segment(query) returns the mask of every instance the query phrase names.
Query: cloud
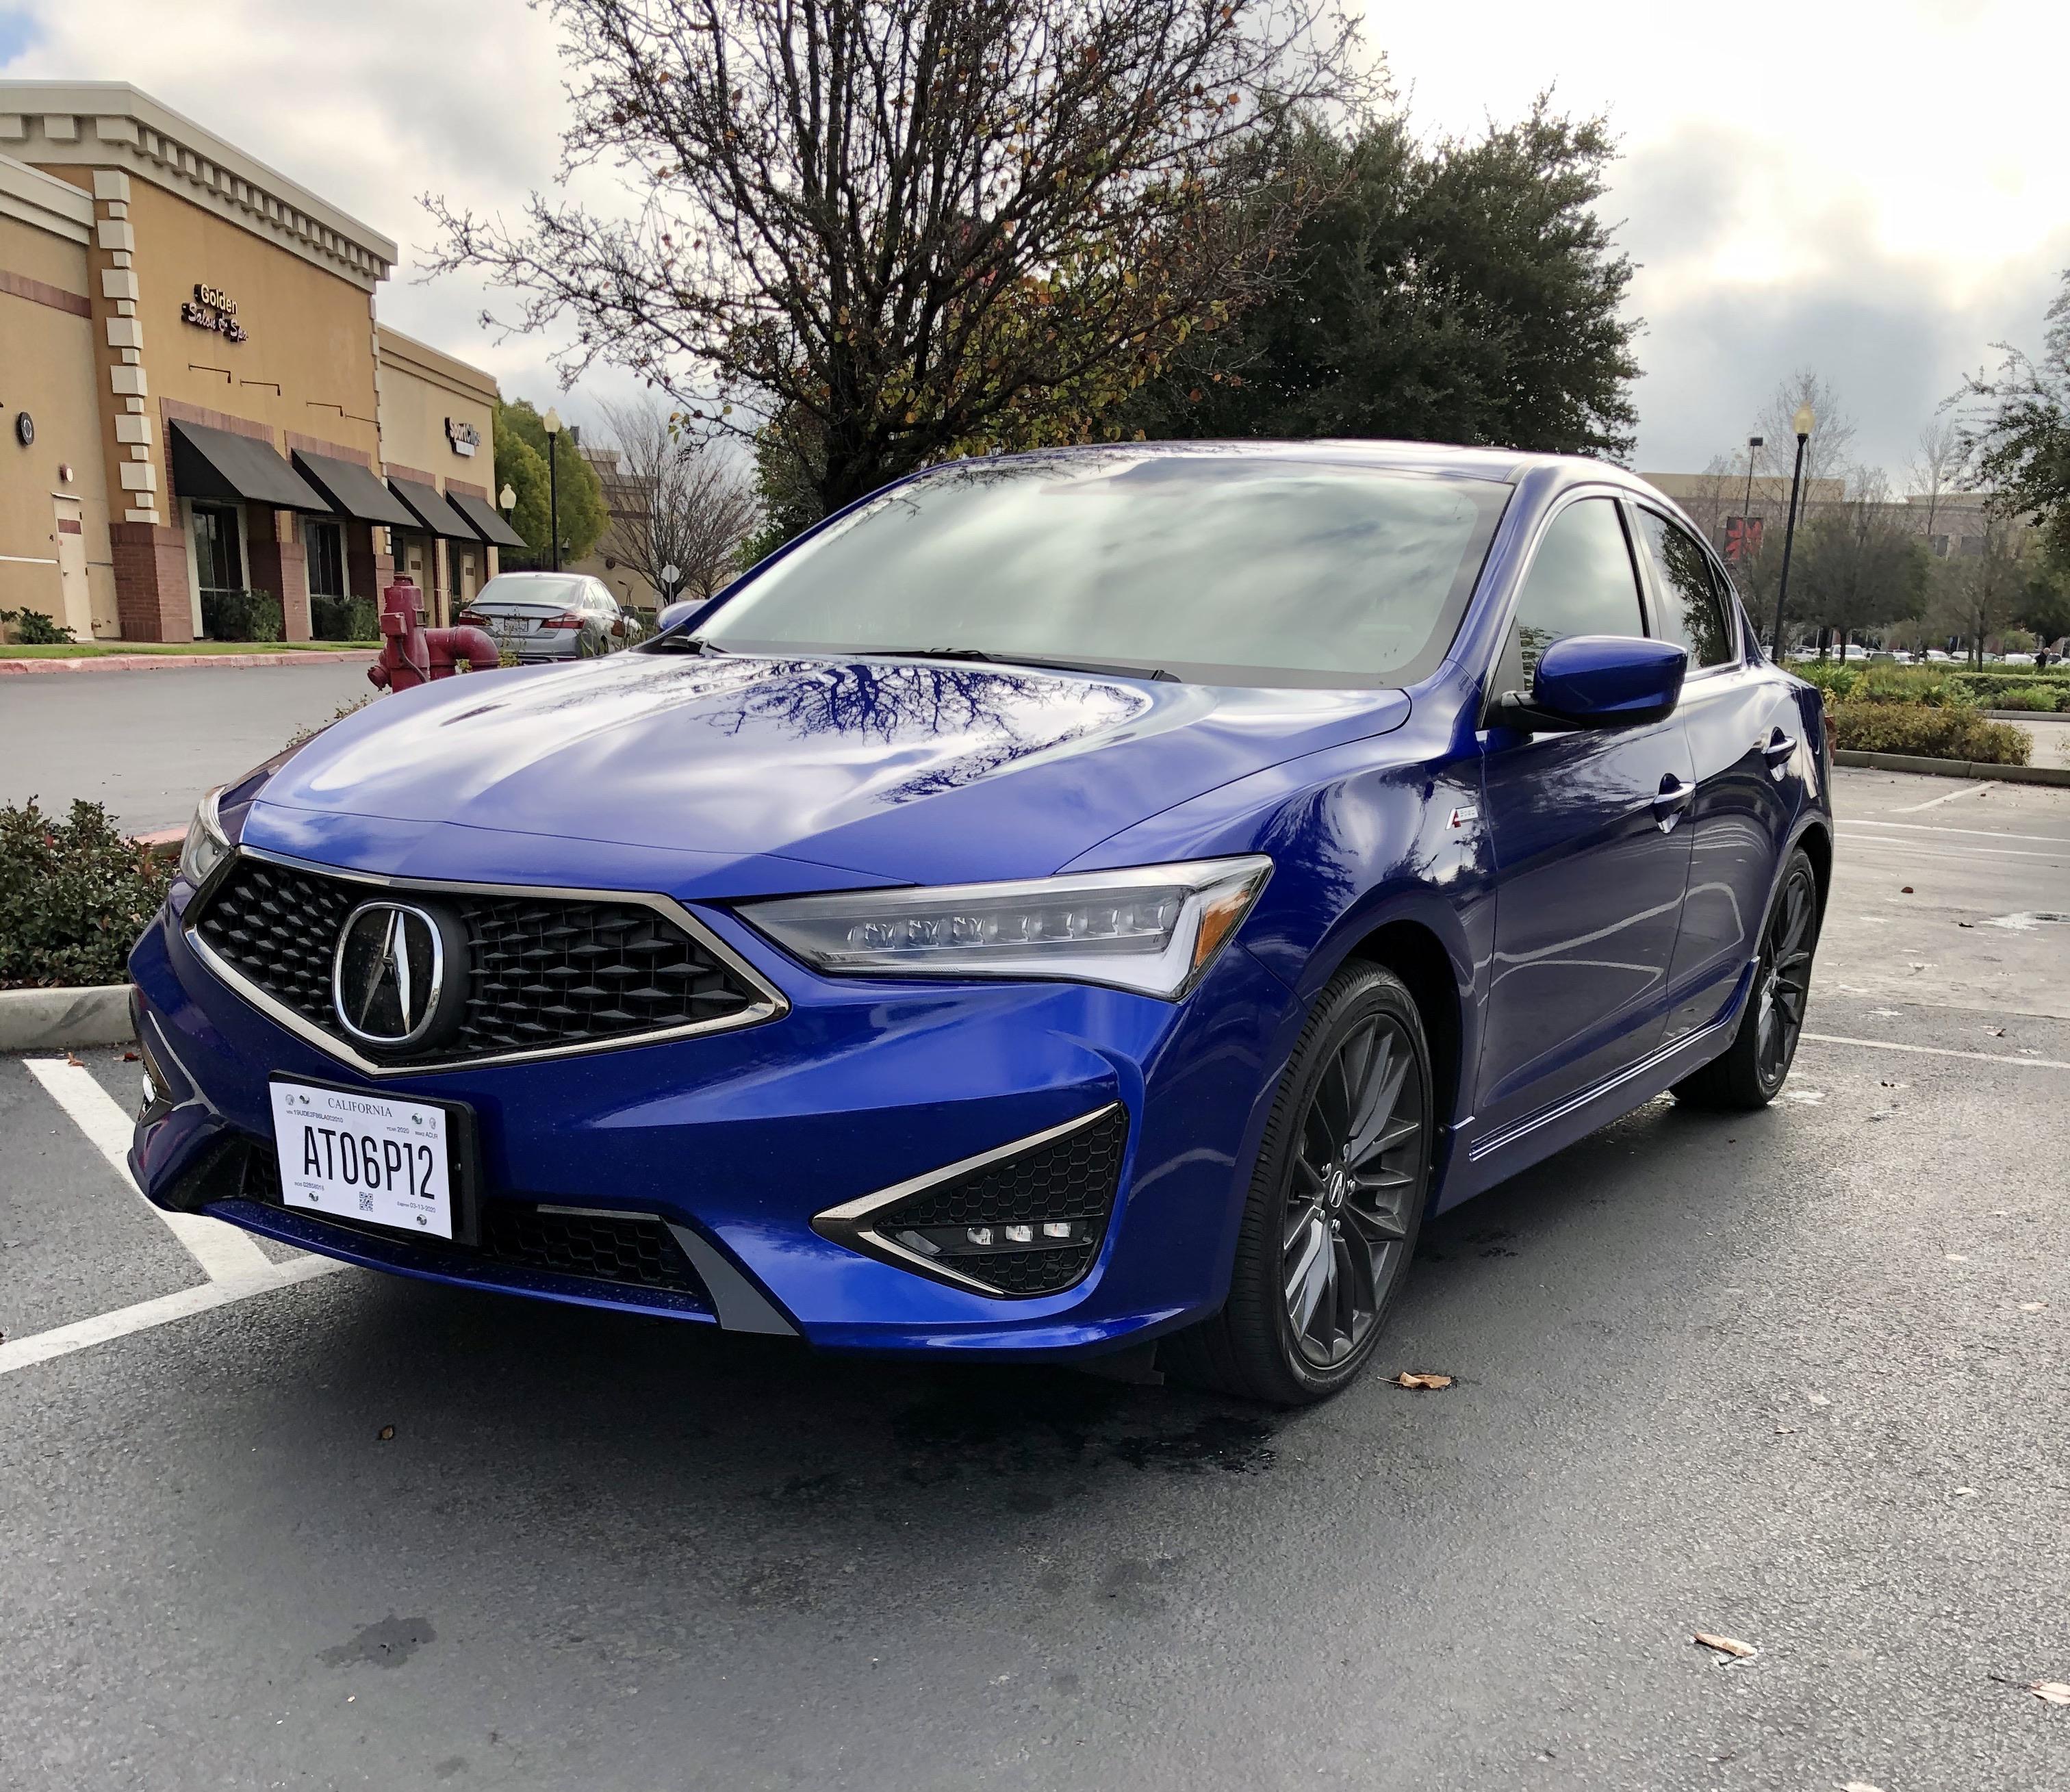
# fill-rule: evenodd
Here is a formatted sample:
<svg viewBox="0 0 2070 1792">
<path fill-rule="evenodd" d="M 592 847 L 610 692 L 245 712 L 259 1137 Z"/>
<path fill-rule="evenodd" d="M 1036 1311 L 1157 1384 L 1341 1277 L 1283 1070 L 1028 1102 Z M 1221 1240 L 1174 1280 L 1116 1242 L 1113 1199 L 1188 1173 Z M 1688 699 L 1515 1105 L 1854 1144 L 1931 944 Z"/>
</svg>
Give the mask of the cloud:
<svg viewBox="0 0 2070 1792">
<path fill-rule="evenodd" d="M 35 40 L 39 34 L 35 22 L 27 12 L 14 7 L 0 7 L 0 70 L 7 69 Z"/>
</svg>

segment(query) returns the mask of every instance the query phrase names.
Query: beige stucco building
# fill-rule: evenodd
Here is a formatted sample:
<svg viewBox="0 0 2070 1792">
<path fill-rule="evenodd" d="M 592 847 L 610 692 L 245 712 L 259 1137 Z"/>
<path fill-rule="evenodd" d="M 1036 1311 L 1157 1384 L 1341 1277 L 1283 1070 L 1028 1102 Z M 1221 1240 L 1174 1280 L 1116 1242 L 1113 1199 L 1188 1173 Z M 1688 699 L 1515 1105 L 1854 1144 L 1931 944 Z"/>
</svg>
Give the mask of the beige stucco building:
<svg viewBox="0 0 2070 1792">
<path fill-rule="evenodd" d="M 279 603 L 288 639 L 309 637 L 312 599 L 374 598 L 399 570 L 416 580 L 440 620 L 494 571 L 498 546 L 522 545 L 493 507 L 493 379 L 477 370 L 378 325 L 374 295 L 397 257 L 394 242 L 123 83 L 0 82 L 0 608 L 42 611 L 87 639 L 177 642 L 202 634 L 217 592 L 265 591 Z"/>
</svg>

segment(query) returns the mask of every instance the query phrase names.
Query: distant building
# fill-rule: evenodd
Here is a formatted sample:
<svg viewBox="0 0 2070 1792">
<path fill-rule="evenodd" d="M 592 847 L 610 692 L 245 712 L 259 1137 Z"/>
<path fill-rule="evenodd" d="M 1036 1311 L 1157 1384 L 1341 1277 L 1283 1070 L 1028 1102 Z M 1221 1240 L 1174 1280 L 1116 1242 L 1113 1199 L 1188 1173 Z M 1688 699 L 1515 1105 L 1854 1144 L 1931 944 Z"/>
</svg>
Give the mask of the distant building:
<svg viewBox="0 0 2070 1792">
<path fill-rule="evenodd" d="M 620 452 L 616 448 L 591 445 L 578 439 L 580 452 L 598 476 L 611 523 L 591 553 L 570 568 L 603 581 L 623 607 L 647 610 L 658 609 L 663 599 L 652 582 L 625 558 L 628 534 L 646 516 L 652 503 L 652 478 L 633 474 L 621 466 Z"/>
<path fill-rule="evenodd" d="M 1757 473 L 1749 485 L 1745 473 L 1722 470 L 1696 473 L 1642 473 L 1640 477 L 1677 502 L 1708 535 L 1729 563 L 1737 565 L 1745 553 L 1758 552 L 1768 530 L 1786 526 L 1791 482 L 1789 477 Z M 1984 552 L 1986 493 L 1950 492 L 1932 496 L 1918 493 L 1892 499 L 1884 508 L 1923 539 L 1937 558 L 1980 555 Z M 1798 521 L 1800 530 L 1807 520 L 1847 501 L 1847 482 L 1838 477 L 1806 481 Z"/>
</svg>

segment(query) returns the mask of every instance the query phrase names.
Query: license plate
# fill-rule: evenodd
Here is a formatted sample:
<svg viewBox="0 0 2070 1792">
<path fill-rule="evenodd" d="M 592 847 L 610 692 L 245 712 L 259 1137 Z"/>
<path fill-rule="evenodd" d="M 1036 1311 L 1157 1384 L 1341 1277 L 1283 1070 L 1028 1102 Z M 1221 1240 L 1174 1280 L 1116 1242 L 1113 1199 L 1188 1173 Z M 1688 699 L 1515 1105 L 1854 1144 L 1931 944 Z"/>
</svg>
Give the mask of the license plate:
<svg viewBox="0 0 2070 1792">
<path fill-rule="evenodd" d="M 454 1238 L 454 1206 L 448 1112 L 444 1106 L 276 1079 L 271 1091 L 283 1203 L 287 1206 L 447 1239 Z"/>
</svg>

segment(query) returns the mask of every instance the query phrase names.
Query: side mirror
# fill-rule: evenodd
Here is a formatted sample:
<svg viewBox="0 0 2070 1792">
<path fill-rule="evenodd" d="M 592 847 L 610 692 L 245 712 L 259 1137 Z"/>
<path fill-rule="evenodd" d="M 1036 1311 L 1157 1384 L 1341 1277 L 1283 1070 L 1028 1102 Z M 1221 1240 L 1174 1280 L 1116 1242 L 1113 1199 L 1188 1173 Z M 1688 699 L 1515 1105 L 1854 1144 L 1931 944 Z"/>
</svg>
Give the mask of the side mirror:
<svg viewBox="0 0 2070 1792">
<path fill-rule="evenodd" d="M 1519 725 L 1595 729 L 1647 724 L 1667 718 L 1678 705 L 1688 663 L 1688 650 L 1676 644 L 1639 637 L 1577 635 L 1555 641 L 1544 649 L 1536 669 L 1528 708 L 1540 720 L 1520 720 Z"/>
<path fill-rule="evenodd" d="M 679 599 L 662 608 L 657 615 L 656 632 L 665 632 L 696 613 L 703 605 L 703 600 L 696 599 Z"/>
</svg>

